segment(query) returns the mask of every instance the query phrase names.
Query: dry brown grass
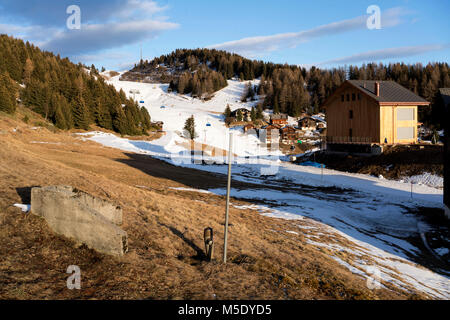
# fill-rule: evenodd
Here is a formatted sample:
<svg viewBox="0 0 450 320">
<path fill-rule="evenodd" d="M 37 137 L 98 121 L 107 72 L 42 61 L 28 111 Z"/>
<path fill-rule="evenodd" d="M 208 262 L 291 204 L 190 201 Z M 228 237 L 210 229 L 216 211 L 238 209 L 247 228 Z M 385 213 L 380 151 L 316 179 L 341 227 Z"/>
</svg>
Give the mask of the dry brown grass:
<svg viewBox="0 0 450 320">
<path fill-rule="evenodd" d="M 149 159 L 145 170 L 139 165 L 145 165 L 146 160 L 89 142 L 84 142 L 67 132 L 52 133 L 46 129 L 33 130 L 21 121 L 0 114 L 0 299 L 266 299 L 402 299 L 411 297 L 404 293 L 382 290 L 372 291 L 367 288 L 363 279 L 351 273 L 322 252 L 307 244 L 303 236 L 284 232 L 294 228 L 292 222 L 262 216 L 253 211 L 232 209 L 230 217 L 229 254 L 230 263 L 223 265 L 217 261 L 222 256 L 224 203 L 224 197 L 172 190 L 168 188 L 190 185 L 179 181 L 206 177 L 199 172 L 177 168 Z M 15 203 L 29 203 L 29 188 L 33 186 L 62 185 L 70 185 L 121 205 L 124 210 L 124 229 L 128 232 L 130 252 L 120 259 L 106 256 L 84 247 L 78 247 L 70 240 L 54 234 L 43 220 L 33 215 L 25 215 L 11 205 Z M 205 227 L 213 227 L 215 231 L 215 261 L 209 263 L 204 260 L 202 234 Z M 66 270 L 69 265 L 79 265 L 82 271 L 82 291 L 71 291 L 66 288 Z M 164 173 L 173 171 L 187 179 L 167 179 Z M 223 183 L 223 177 L 216 177 L 218 184 Z M 50 142 L 45 144 L 31 142 Z"/>
</svg>

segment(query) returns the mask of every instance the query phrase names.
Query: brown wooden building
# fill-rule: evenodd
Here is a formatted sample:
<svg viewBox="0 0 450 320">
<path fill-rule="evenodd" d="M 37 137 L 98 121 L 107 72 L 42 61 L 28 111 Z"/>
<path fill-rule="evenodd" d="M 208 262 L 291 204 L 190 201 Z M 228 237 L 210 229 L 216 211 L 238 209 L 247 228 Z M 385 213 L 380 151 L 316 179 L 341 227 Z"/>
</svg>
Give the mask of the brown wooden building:
<svg viewBox="0 0 450 320">
<path fill-rule="evenodd" d="M 260 139 L 265 140 L 265 143 L 270 144 L 275 143 L 279 143 L 280 137 L 280 128 L 282 128 L 278 125 L 267 125 L 269 126 L 262 127 L 260 131 Z"/>
<path fill-rule="evenodd" d="M 291 126 L 286 126 L 280 129 L 281 140 L 283 144 L 293 144 L 296 142 L 297 138 L 297 132 L 295 128 Z"/>
<path fill-rule="evenodd" d="M 337 151 L 348 151 L 363 152 L 370 151 L 371 145 L 400 144 L 410 144 L 417 143 L 418 106 L 428 106 L 429 102 L 393 81 L 376 81 L 350 80 L 345 82 L 323 103 L 326 110 L 327 132 L 327 149 Z"/>
<path fill-rule="evenodd" d="M 276 125 L 274 124 L 281 125 L 287 125 L 288 123 L 288 115 L 286 114 L 275 114 L 271 116 L 271 124 Z"/>
<path fill-rule="evenodd" d="M 317 117 L 306 116 L 301 118 L 298 122 L 298 126 L 301 130 L 306 131 L 312 131 L 325 128 L 326 124 L 327 123 L 323 120 L 318 119 Z"/>
<path fill-rule="evenodd" d="M 440 88 L 440 94 L 444 108 L 444 117 L 443 122 L 444 126 L 444 195 L 445 213 L 450 220 L 450 88 Z"/>
<path fill-rule="evenodd" d="M 299 120 L 298 123 L 299 128 L 300 128 L 305 131 L 308 130 L 312 131 L 317 129 L 317 121 L 312 118 L 309 116 L 306 117 L 304 117 Z"/>
</svg>

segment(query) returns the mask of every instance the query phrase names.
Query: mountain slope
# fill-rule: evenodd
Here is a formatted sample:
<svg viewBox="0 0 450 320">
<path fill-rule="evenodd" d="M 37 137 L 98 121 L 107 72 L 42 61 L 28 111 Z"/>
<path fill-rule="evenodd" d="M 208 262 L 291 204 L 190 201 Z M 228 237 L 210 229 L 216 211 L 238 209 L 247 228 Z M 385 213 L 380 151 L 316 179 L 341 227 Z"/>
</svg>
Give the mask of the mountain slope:
<svg viewBox="0 0 450 320">
<path fill-rule="evenodd" d="M 129 72 L 122 76 L 122 80 L 141 80 L 153 83 L 171 83 L 170 88 L 180 93 L 192 93 L 197 96 L 201 96 L 206 93 L 210 96 L 227 85 L 221 79 L 238 78 L 242 81 L 261 79 L 257 92 L 261 98 L 260 103 L 263 108 L 273 109 L 275 113 L 282 112 L 293 116 L 297 116 L 304 111 L 315 114 L 319 112 L 324 101 L 341 84 L 347 79 L 354 80 L 391 80 L 398 83 L 433 103 L 433 107 L 424 109 L 421 115 L 421 121 L 439 127 L 442 113 L 434 99 L 439 87 L 450 87 L 450 70 L 447 63 L 431 63 L 425 66 L 418 64 L 407 65 L 403 63 L 392 63 L 388 65 L 372 63 L 360 67 L 353 66 L 330 69 L 321 69 L 314 67 L 308 70 L 295 65 L 279 64 L 247 59 L 241 56 L 223 51 L 206 49 L 178 49 L 171 53 L 149 61 L 143 61 Z M 195 75 L 201 70 L 202 76 Z"/>
<path fill-rule="evenodd" d="M 127 99 L 124 92 L 117 92 L 114 87 L 105 83 L 94 67 L 87 69 L 81 65 L 76 65 L 51 53 L 42 51 L 33 45 L 5 35 L 0 35 L 0 102 L 0 111 L 14 113 L 17 103 L 20 102 L 52 122 L 60 129 L 69 129 L 74 128 L 87 129 L 92 124 L 124 134 L 135 135 L 145 133 L 150 127 L 150 116 L 144 108 L 140 108 L 133 100 Z M 20 96 L 21 100 L 17 100 Z"/>
<path fill-rule="evenodd" d="M 323 252 L 308 244 L 307 237 L 286 232 L 297 228 L 302 222 L 293 222 L 265 217 L 252 210 L 242 210 L 232 207 L 230 213 L 229 262 L 226 266 L 219 262 L 222 254 L 224 197 L 172 189 L 189 187 L 190 183 L 206 183 L 217 186 L 226 186 L 226 177 L 171 166 L 157 160 L 108 148 L 100 148 L 98 144 L 80 139 L 66 132 L 52 133 L 45 129 L 36 129 L 16 119 L 0 115 L 0 227 L 0 298 L 5 299 L 400 299 L 413 297 L 408 293 L 395 289 L 368 290 L 364 279 L 354 275 Z M 70 185 L 121 205 L 124 211 L 124 229 L 128 232 L 130 252 L 121 258 L 108 257 L 84 247 L 78 247 L 70 240 L 54 234 L 41 218 L 31 215 L 26 215 L 11 205 L 15 203 L 30 203 L 30 187 L 59 184 Z M 216 254 L 214 263 L 206 262 L 203 255 L 203 230 L 207 226 L 215 229 Z M 82 270 L 82 290 L 66 290 L 67 266 L 77 264 Z M 233 204 L 246 204 L 233 198 Z"/>
</svg>

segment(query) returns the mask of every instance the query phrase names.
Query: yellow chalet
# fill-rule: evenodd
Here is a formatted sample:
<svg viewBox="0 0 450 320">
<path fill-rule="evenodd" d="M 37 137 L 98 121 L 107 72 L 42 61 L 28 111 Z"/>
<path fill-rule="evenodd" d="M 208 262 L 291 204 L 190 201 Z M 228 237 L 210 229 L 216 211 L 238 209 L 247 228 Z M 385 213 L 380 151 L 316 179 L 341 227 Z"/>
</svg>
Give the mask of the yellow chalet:
<svg viewBox="0 0 450 320">
<path fill-rule="evenodd" d="M 429 106 L 429 102 L 393 81 L 380 81 L 348 80 L 341 85 L 325 102 L 323 106 L 326 110 L 327 130 L 327 149 L 333 151 L 339 151 L 370 152 L 373 145 L 409 144 L 418 143 L 418 106 Z"/>
</svg>

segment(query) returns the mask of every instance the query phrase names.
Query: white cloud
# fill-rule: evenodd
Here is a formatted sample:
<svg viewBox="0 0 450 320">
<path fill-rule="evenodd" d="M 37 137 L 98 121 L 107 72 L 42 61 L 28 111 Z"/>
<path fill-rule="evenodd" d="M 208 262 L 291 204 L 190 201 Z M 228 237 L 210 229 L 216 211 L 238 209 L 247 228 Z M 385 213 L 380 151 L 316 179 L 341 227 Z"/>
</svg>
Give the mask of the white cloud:
<svg viewBox="0 0 450 320">
<path fill-rule="evenodd" d="M 143 17 L 147 17 L 165 11 L 167 8 L 167 6 L 160 7 L 157 3 L 153 1 L 139 0 L 128 0 L 126 4 L 123 8 L 119 13 L 119 16 L 123 18 L 127 18 L 139 16 Z"/>
<path fill-rule="evenodd" d="M 209 46 L 208 48 L 230 51 L 249 57 L 259 56 L 262 54 L 267 53 L 288 47 L 295 47 L 302 43 L 309 41 L 316 38 L 358 30 L 367 29 L 367 21 L 368 15 L 352 18 L 354 19 L 345 20 L 324 25 L 308 30 L 297 32 L 287 33 L 265 36 L 250 37 Z M 382 12 L 381 18 L 382 24 L 382 28 L 386 28 L 395 26 L 401 23 L 401 16 L 407 13 L 403 8 L 392 8 Z"/>
<path fill-rule="evenodd" d="M 82 25 L 80 30 L 70 30 L 66 28 L 65 20 L 60 17 L 56 18 L 51 15 L 53 0 L 43 0 L 43 6 L 35 5 L 43 14 L 48 13 L 52 23 L 43 21 L 40 12 L 33 13 L 22 3 L 9 0 L 2 10 L 11 9 L 11 15 L 19 20 L 27 18 L 29 25 L 15 24 L 0 24 L 0 32 L 30 41 L 43 49 L 74 58 L 96 57 L 92 54 L 106 50 L 146 41 L 154 38 L 166 31 L 179 28 L 179 24 L 167 21 L 165 17 L 155 15 L 167 10 L 168 6 L 159 6 L 157 2 L 150 0 L 116 0 L 109 3 L 105 0 L 98 1 L 82 0 Z M 58 2 L 54 5 L 61 5 L 63 2 Z M 100 11 L 99 8 L 106 8 Z M 60 0 L 66 2 L 70 0 Z"/>
<path fill-rule="evenodd" d="M 388 59 L 401 58 L 418 55 L 429 52 L 443 50 L 449 48 L 450 46 L 449 44 L 430 44 L 432 45 L 410 46 L 400 47 L 369 51 L 352 55 L 351 56 L 343 57 L 326 61 L 316 64 L 317 66 L 327 65 L 348 64 L 352 63 L 371 62 L 375 62 Z"/>
<path fill-rule="evenodd" d="M 83 25 L 80 30 L 73 30 L 61 31 L 54 36 L 49 40 L 41 45 L 46 50 L 57 52 L 70 56 L 99 51 L 100 50 L 109 49 L 135 43 L 146 40 L 152 39 L 164 31 L 177 28 L 179 24 L 164 21 L 152 20 L 141 20 L 129 22 L 101 24 Z"/>
</svg>

